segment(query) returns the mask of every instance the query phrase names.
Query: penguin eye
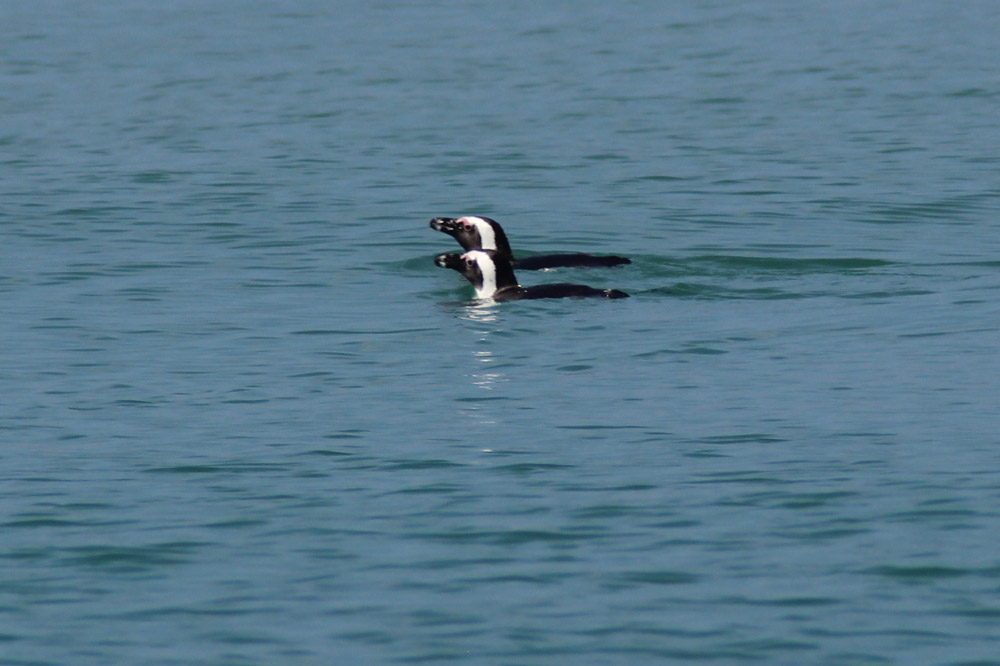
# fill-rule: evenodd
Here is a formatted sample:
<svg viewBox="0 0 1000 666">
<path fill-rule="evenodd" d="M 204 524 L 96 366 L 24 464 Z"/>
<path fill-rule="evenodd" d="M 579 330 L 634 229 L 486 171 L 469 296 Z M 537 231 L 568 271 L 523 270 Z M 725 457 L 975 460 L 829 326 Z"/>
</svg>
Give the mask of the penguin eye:
<svg viewBox="0 0 1000 666">
<path fill-rule="evenodd" d="M 466 229 L 470 229 L 474 226 L 471 222 L 464 218 L 463 218 L 459 220 L 459 222 L 465 230 Z"/>
</svg>

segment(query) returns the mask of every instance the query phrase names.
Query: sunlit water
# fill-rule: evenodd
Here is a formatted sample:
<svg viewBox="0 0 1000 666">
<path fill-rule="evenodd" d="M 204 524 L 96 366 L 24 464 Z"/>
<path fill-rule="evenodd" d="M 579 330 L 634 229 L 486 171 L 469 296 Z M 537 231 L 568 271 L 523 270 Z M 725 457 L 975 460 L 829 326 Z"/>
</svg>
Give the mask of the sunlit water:
<svg viewBox="0 0 1000 666">
<path fill-rule="evenodd" d="M 49 0 L 0 8 L 0 218 L 4 258 L 0 268 L 0 665 L 481 663 L 486 664 L 1000 664 L 1000 418 L 1000 310 L 999 5 L 991 2 L 748 3 L 76 2 Z M 633 298 L 476 304 L 460 275 L 434 267 L 431 257 L 459 246 L 426 226 L 430 217 L 470 212 L 497 217 L 521 253 L 574 250 L 630 255 L 631 266 L 520 274 L 523 284 L 572 281 L 626 290 Z"/>
</svg>

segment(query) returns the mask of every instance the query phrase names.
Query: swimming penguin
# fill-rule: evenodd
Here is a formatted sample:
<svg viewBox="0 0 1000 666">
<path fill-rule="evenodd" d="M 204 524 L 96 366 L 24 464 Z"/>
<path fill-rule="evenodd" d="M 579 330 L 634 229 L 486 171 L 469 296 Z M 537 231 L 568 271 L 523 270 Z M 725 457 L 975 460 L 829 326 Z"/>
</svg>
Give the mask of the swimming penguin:
<svg viewBox="0 0 1000 666">
<path fill-rule="evenodd" d="M 430 221 L 430 228 L 452 235 L 465 250 L 497 250 L 514 268 L 526 270 L 535 270 L 558 267 L 607 267 L 631 263 L 628 258 L 617 256 L 596 256 L 585 253 L 568 253 L 530 256 L 518 260 L 514 258 L 507 238 L 499 223 L 489 218 L 477 216 L 465 216 L 457 218 L 436 217 Z"/>
<path fill-rule="evenodd" d="M 586 285 L 560 283 L 526 287 L 521 287 L 518 283 L 511 266 L 505 257 L 495 250 L 473 250 L 463 254 L 455 253 L 440 254 L 435 257 L 435 264 L 440 267 L 448 268 L 458 271 L 474 286 L 477 298 L 502 301 L 530 299 L 576 297 L 598 297 L 614 299 L 629 297 L 626 293 L 613 289 L 599 290 Z"/>
</svg>

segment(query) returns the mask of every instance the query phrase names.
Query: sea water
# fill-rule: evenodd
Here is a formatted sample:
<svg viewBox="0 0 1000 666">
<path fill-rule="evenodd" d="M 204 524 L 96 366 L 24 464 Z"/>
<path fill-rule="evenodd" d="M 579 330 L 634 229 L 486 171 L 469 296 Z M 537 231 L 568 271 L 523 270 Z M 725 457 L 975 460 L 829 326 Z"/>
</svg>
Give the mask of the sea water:
<svg viewBox="0 0 1000 666">
<path fill-rule="evenodd" d="M 5 2 L 0 16 L 0 665 L 490 664 L 1000 664 L 1000 304 L 1000 76 L 1000 5 L 992 2 L 373 2 Z M 581 251 L 630 255 L 631 266 L 520 273 L 521 283 L 578 282 L 630 292 L 631 299 L 476 303 L 462 276 L 434 267 L 432 256 L 459 246 L 427 226 L 431 216 L 489 215 L 504 224 L 516 252 Z"/>
</svg>

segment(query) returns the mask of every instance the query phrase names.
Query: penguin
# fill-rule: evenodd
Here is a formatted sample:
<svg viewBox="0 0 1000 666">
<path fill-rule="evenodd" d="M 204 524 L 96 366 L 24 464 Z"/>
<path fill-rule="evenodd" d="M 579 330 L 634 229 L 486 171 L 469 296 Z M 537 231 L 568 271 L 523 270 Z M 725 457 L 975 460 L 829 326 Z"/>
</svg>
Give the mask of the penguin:
<svg viewBox="0 0 1000 666">
<path fill-rule="evenodd" d="M 549 298 L 582 297 L 593 297 L 614 299 L 625 298 L 629 295 L 616 289 L 596 289 L 586 285 L 561 283 L 524 287 L 518 283 L 510 263 L 498 250 L 473 250 L 463 254 L 455 253 L 448 253 L 437 255 L 434 261 L 437 266 L 458 271 L 474 286 L 477 298 L 501 301 Z"/>
<path fill-rule="evenodd" d="M 499 223 L 489 218 L 478 216 L 465 216 L 457 218 L 437 217 L 430 220 L 430 228 L 452 235 L 465 250 L 494 250 L 504 256 L 511 266 L 520 270 L 535 270 L 559 267 L 607 267 L 632 263 L 628 258 L 610 255 L 596 256 L 585 253 L 568 253 L 530 256 L 518 260 L 514 258 L 507 237 Z"/>
</svg>

